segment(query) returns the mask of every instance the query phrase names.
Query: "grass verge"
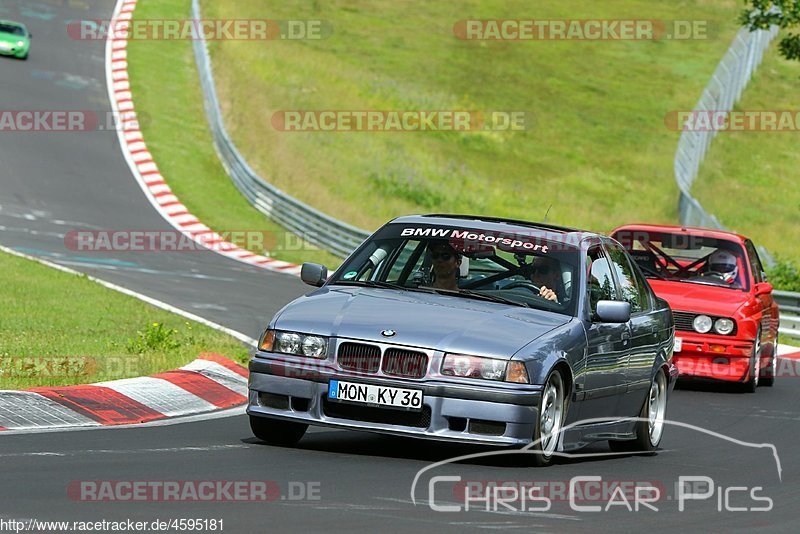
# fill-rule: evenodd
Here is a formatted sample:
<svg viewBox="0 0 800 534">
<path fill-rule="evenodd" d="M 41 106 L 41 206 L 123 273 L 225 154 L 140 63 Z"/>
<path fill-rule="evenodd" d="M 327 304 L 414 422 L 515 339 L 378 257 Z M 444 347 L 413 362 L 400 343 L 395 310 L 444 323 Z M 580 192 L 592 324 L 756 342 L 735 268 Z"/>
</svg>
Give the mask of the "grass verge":
<svg viewBox="0 0 800 534">
<path fill-rule="evenodd" d="M 735 34 L 739 2 L 732 0 L 653 2 L 645 0 L 568 0 L 556 3 L 488 0 L 457 3 L 398 3 L 387 0 L 369 0 L 354 6 L 346 2 L 260 3 L 249 0 L 201 1 L 204 18 L 322 19 L 333 34 L 321 41 L 212 41 L 212 58 L 227 128 L 252 167 L 276 186 L 333 216 L 370 230 L 396 215 L 424 212 L 468 212 L 541 220 L 603 231 L 633 221 L 676 223 L 677 216 L 673 161 L 678 135 L 663 124 L 668 113 L 693 107 Z M 143 129 L 168 181 L 192 211 L 215 229 L 264 228 L 264 218 L 234 189 L 211 148 L 190 43 L 175 41 L 133 41 L 129 47 L 132 81 L 138 109 L 155 119 Z M 723 221 L 786 259 L 800 259 L 800 189 L 792 188 L 799 166 L 792 134 L 725 134 L 718 137 L 695 185 L 697 197 Z M 282 133 L 271 126 L 274 112 L 291 109 L 420 109 L 518 110 L 533 118 L 522 132 L 354 133 Z M 527 17 L 542 19 L 648 19 L 708 21 L 708 39 L 660 41 L 526 42 L 462 41 L 453 36 L 453 23 L 464 18 L 511 19 Z M 796 68 L 770 53 L 739 107 L 796 108 Z M 188 18 L 189 0 L 141 3 L 136 18 Z M 308 260 L 337 263 L 317 251 L 275 252 L 275 256 L 297 262 Z"/>
<path fill-rule="evenodd" d="M 708 211 L 715 214 L 727 226 L 754 239 L 756 243 L 785 259 L 793 259 L 795 263 L 800 263 L 800 149 L 800 131 L 764 132 L 719 132 L 700 170 L 693 193 Z M 800 117 L 800 92 L 797 85 L 800 80 L 800 63 L 781 59 L 774 44 L 735 109 L 740 110 L 792 110 Z"/>
<path fill-rule="evenodd" d="M 677 191 L 672 168 L 679 133 L 665 127 L 666 113 L 693 107 L 736 32 L 737 2 L 729 0 L 662 2 L 643 0 L 566 0 L 561 2 L 488 0 L 452 3 L 367 0 L 356 5 L 343 1 L 260 3 L 249 0 L 201 1 L 204 18 L 320 19 L 333 30 L 329 38 L 316 41 L 212 41 L 211 50 L 218 88 L 230 133 L 251 165 L 272 183 L 305 201 L 355 225 L 370 229 L 399 214 L 437 211 L 479 213 L 541 221 L 549 210 L 549 221 L 603 231 L 631 221 L 676 222 Z M 270 122 L 278 110 L 438 110 L 525 111 L 533 118 L 522 132 L 280 132 Z M 647 19 L 708 21 L 708 39 L 643 41 L 465 41 L 454 37 L 454 24 L 461 19 Z"/>
<path fill-rule="evenodd" d="M 70 275 L 22 258 L 0 252 L 0 271 L 4 273 L 5 288 L 0 295 L 0 389 L 17 389 L 40 386 L 58 386 L 135 377 L 170 370 L 186 364 L 203 352 L 215 352 L 245 364 L 248 357 L 248 348 L 229 336 L 197 323 L 191 322 L 138 300 L 105 288 L 83 276 Z"/>
<path fill-rule="evenodd" d="M 196 70 L 191 41 L 168 40 L 164 41 L 131 40 L 128 49 L 128 59 L 132 90 L 137 111 L 143 117 L 141 127 L 149 149 L 171 188 L 188 209 L 204 223 L 219 232 L 265 232 L 269 255 L 295 263 L 310 261 L 322 262 L 332 268 L 341 262 L 333 256 L 299 240 L 253 208 L 234 186 L 221 164 L 214 149 L 203 106 L 203 97 Z M 137 19 L 190 19 L 190 2 L 186 0 L 160 0 L 156 2 L 140 2 L 134 14 Z M 238 243 L 261 255 L 266 250 Z"/>
</svg>

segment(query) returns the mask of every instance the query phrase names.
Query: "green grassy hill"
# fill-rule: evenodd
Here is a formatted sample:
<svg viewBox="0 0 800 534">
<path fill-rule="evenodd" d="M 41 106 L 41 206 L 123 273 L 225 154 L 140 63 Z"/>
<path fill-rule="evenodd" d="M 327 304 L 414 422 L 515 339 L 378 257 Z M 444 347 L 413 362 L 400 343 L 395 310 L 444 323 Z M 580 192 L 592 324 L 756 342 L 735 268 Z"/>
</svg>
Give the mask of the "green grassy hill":
<svg viewBox="0 0 800 534">
<path fill-rule="evenodd" d="M 540 2 L 400 2 L 369 0 L 354 5 L 345 1 L 256 3 L 250 0 L 202 1 L 203 18 L 318 19 L 333 31 L 328 38 L 316 41 L 214 41 L 210 48 L 227 126 L 243 154 L 259 173 L 279 187 L 319 209 L 369 230 L 396 215 L 418 212 L 472 212 L 537 220 L 550 208 L 548 221 L 606 231 L 626 221 L 676 222 L 677 193 L 672 164 L 679 134 L 664 125 L 667 112 L 692 109 L 737 30 L 735 20 L 741 4 L 733 0 L 659 1 L 629 0 Z M 214 228 L 254 228 L 263 221 L 228 182 L 211 149 L 188 41 L 136 42 L 129 49 L 136 108 L 160 119 L 144 126 L 145 136 L 165 175 L 189 208 Z M 525 131 L 456 133 L 280 132 L 270 122 L 276 110 L 524 110 L 531 118 Z M 620 19 L 709 20 L 709 38 L 693 40 L 562 42 L 485 42 L 456 39 L 453 24 L 464 18 Z M 136 18 L 189 18 L 189 0 L 168 0 L 139 4 Z M 768 220 L 744 229 L 721 213 L 722 220 L 763 242 L 771 231 Z M 746 179 L 751 161 L 744 159 L 725 172 Z M 315 251 L 292 251 L 283 256 L 296 262 L 320 256 Z M 791 83 L 781 76 L 782 91 L 789 99 Z M 776 243 L 774 249 L 794 256 L 797 252 Z M 772 150 L 768 142 L 757 150 Z"/>
<path fill-rule="evenodd" d="M 734 230 L 750 236 L 780 256 L 800 263 L 800 131 L 782 132 L 719 132 L 704 162 L 694 192 L 705 208 Z M 787 61 L 779 57 L 777 48 L 773 46 L 735 109 L 742 110 L 800 110 L 800 63 Z"/>
</svg>

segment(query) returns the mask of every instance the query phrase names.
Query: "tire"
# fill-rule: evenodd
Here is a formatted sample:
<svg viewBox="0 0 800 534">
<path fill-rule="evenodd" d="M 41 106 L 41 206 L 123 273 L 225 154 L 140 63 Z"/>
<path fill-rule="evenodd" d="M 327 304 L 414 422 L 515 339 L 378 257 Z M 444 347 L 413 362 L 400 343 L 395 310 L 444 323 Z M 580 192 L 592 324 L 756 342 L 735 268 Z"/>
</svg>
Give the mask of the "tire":
<svg viewBox="0 0 800 534">
<path fill-rule="evenodd" d="M 541 467 L 549 465 L 552 461 L 560 439 L 566 413 L 566 402 L 567 394 L 564 378 L 558 370 L 553 370 L 547 377 L 538 408 L 538 415 L 534 430 L 533 443 L 529 450 L 533 452 L 531 461 L 534 466 Z"/>
<path fill-rule="evenodd" d="M 747 382 L 744 383 L 743 390 L 748 393 L 755 393 L 758 387 L 761 371 L 760 359 L 761 351 L 761 331 L 759 330 L 754 341 L 752 353 L 750 359 L 750 376 Z"/>
<path fill-rule="evenodd" d="M 249 417 L 251 430 L 258 439 L 271 445 L 292 446 L 298 443 L 305 433 L 308 427 L 307 424 L 289 422 L 280 420 L 250 415 Z"/>
<path fill-rule="evenodd" d="M 621 441 L 609 440 L 609 448 L 615 452 L 626 452 L 638 454 L 654 455 L 663 436 L 664 425 L 667 403 L 667 381 L 663 369 L 659 369 L 651 381 L 651 385 L 635 426 L 636 439 Z"/>
<path fill-rule="evenodd" d="M 777 366 L 777 358 L 775 345 L 776 343 L 774 341 L 769 366 L 762 370 L 759 385 L 765 387 L 772 387 L 774 386 L 776 370 Z"/>
</svg>

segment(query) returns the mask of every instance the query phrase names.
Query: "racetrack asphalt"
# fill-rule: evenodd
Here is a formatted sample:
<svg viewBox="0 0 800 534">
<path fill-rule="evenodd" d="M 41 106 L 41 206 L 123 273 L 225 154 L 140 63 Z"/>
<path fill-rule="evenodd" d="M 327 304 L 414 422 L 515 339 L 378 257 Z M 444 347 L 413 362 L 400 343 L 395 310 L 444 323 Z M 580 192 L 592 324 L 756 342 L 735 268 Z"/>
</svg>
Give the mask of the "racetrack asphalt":
<svg viewBox="0 0 800 534">
<path fill-rule="evenodd" d="M 670 400 L 668 419 L 739 439 L 735 442 L 691 428 L 668 425 L 659 455 L 565 459 L 544 470 L 521 466 L 517 457 L 478 459 L 437 468 L 420 476 L 416 506 L 410 502 L 411 485 L 419 469 L 454 456 L 490 449 L 417 441 L 328 429 L 311 429 L 297 448 L 268 447 L 253 438 L 244 415 L 159 426 L 0 436 L 1 483 L 0 488 L 0 520 L 33 518 L 64 521 L 206 519 L 223 519 L 225 532 L 257 532 L 320 529 L 351 532 L 453 532 L 503 529 L 513 531 L 630 531 L 649 530 L 794 532 L 800 515 L 796 503 L 800 488 L 800 458 L 795 450 L 800 434 L 800 378 L 796 374 L 750 396 L 722 386 L 701 384 L 676 390 Z M 0 244 L 77 269 L 189 311 L 255 338 L 278 308 L 307 290 L 296 277 L 269 272 L 209 253 L 79 253 L 66 250 L 62 235 L 73 229 L 171 230 L 146 200 L 122 158 L 115 131 L 86 133 L 0 133 Z M 0 109 L 72 109 L 108 111 L 103 42 L 71 40 L 65 24 L 76 19 L 109 19 L 115 2 L 108 0 L 30 2 L 7 0 L 0 5 L 0 18 L 22 19 L 35 34 L 29 61 L 0 58 Z M 549 510 L 521 512 L 519 500 L 507 506 L 473 502 L 471 512 L 437 512 L 428 507 L 428 486 L 432 475 L 462 476 L 462 481 L 496 480 L 545 483 L 548 488 L 560 488 L 575 476 L 601 476 L 609 489 L 617 481 L 656 485 L 665 497 L 655 503 L 657 512 L 642 506 L 638 512 L 617 505 L 607 512 L 577 511 L 553 491 Z M 271 502 L 91 502 L 69 492 L 78 481 L 273 481 L 279 490 Z M 711 477 L 715 488 L 709 499 L 687 501 L 681 512 L 674 485 L 680 476 Z M 455 501 L 451 482 L 435 484 L 435 505 Z M 771 449 L 746 446 L 743 442 L 775 445 L 782 469 L 780 476 Z M 771 511 L 729 511 L 733 508 L 765 507 L 764 496 L 774 502 Z M 574 505 L 605 505 L 612 499 L 591 497 Z M 609 451 L 597 445 L 582 453 Z M 523 506 L 544 508 L 542 499 Z M 292 499 L 302 493 L 312 498 Z"/>
</svg>

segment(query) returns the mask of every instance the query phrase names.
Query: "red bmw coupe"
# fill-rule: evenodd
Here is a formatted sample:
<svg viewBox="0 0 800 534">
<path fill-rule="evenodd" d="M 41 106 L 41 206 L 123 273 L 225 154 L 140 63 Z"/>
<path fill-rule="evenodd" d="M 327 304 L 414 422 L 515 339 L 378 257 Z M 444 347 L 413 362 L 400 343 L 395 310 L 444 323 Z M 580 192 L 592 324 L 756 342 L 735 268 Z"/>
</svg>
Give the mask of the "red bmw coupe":
<svg viewBox="0 0 800 534">
<path fill-rule="evenodd" d="M 613 231 L 612 236 L 628 250 L 648 280 L 655 293 L 669 303 L 673 311 L 675 327 L 674 361 L 683 377 L 707 378 L 741 383 L 746 391 L 755 392 L 757 386 L 774 386 L 779 315 L 778 308 L 772 296 L 773 286 L 768 283 L 755 247 L 748 238 L 734 233 L 698 228 L 638 224 L 621 226 Z"/>
</svg>

